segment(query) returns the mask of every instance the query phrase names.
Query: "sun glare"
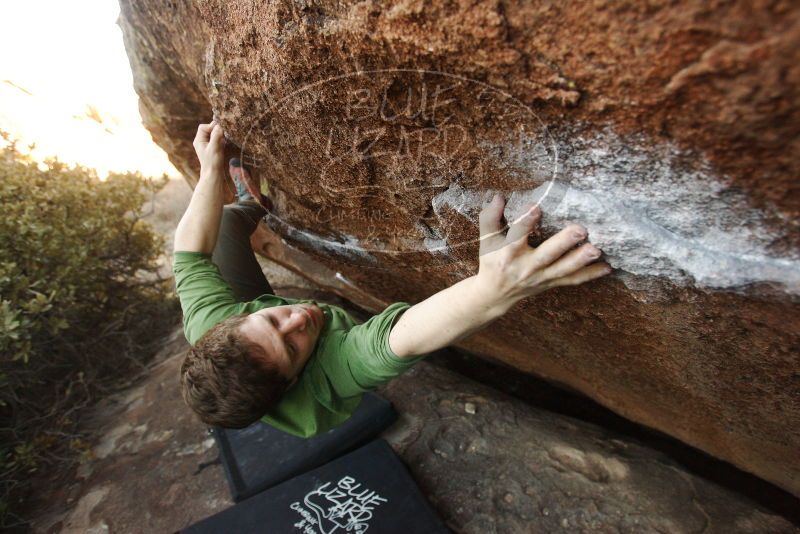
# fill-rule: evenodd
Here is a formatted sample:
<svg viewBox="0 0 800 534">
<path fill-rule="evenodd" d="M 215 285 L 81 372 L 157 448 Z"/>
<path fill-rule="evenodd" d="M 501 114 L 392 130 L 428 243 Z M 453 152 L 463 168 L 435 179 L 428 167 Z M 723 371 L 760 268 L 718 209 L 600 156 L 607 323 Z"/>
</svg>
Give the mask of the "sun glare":
<svg viewBox="0 0 800 534">
<path fill-rule="evenodd" d="M 102 178 L 110 171 L 141 171 L 145 176 L 179 175 L 141 123 L 136 95 L 120 29 L 116 23 L 120 8 L 115 0 L 85 0 L 78 2 L 27 0 L 23 2 L 4 2 L 0 20 L 0 128 L 19 140 L 19 147 L 24 151 L 33 143 L 31 154 L 37 161 L 53 155 L 70 164 L 76 163 L 95 168 Z"/>
</svg>

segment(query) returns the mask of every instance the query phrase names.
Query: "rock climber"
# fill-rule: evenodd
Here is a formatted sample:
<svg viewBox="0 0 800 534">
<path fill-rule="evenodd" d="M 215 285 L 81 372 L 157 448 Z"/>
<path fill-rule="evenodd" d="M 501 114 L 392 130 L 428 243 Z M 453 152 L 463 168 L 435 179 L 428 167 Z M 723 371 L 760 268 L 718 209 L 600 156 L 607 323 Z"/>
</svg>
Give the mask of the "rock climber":
<svg viewBox="0 0 800 534">
<path fill-rule="evenodd" d="M 505 200 L 499 193 L 482 209 L 479 219 L 480 242 L 478 272 L 412 306 L 398 301 L 360 325 L 339 306 L 276 296 L 255 257 L 249 238 L 267 211 L 246 170 L 237 159 L 230 162 L 227 169 L 237 186 L 238 202 L 223 205 L 228 190 L 224 152 L 225 139 L 219 123 L 200 124 L 193 145 L 200 163 L 200 177 L 187 209 L 177 227 L 174 240 L 174 270 L 186 338 L 192 346 L 181 367 L 181 389 L 186 402 L 206 424 L 232 428 L 242 428 L 260 419 L 293 435 L 309 437 L 343 423 L 360 403 L 361 395 L 409 369 L 424 356 L 473 334 L 504 315 L 518 302 L 552 288 L 582 284 L 610 273 L 610 265 L 600 260 L 601 250 L 587 242 L 587 230 L 581 225 L 571 224 L 533 249 L 527 237 L 538 228 L 542 212 L 535 204 L 508 226 L 503 223 Z"/>
</svg>

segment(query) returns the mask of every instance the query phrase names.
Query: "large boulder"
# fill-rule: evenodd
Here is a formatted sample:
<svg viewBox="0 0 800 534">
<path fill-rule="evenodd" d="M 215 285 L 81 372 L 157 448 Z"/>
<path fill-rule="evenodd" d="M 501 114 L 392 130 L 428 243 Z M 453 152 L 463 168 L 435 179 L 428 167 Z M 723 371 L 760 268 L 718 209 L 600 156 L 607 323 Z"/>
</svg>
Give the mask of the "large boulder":
<svg viewBox="0 0 800 534">
<path fill-rule="evenodd" d="M 505 192 L 509 221 L 529 202 L 541 202 L 545 216 L 541 240 L 571 220 L 584 224 L 615 270 L 614 275 L 581 287 L 555 290 L 524 302 L 490 328 L 460 344 L 464 348 L 579 390 L 627 417 L 670 434 L 800 495 L 800 193 L 800 6 L 787 2 L 589 2 L 568 7 L 549 2 L 279 1 L 257 5 L 215 1 L 122 1 L 120 18 L 145 125 L 191 183 L 198 173 L 191 143 L 198 122 L 218 118 L 235 150 L 269 186 L 276 210 L 254 240 L 261 251 L 373 310 L 392 300 L 415 302 L 477 271 L 477 213 L 490 191 Z"/>
</svg>

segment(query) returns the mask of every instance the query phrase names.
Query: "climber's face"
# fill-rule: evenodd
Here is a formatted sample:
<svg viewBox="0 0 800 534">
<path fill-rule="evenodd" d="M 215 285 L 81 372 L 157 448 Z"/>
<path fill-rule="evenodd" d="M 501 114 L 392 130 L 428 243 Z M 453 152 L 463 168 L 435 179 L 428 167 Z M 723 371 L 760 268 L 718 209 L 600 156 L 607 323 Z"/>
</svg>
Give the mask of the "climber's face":
<svg viewBox="0 0 800 534">
<path fill-rule="evenodd" d="M 325 317 L 321 309 L 314 304 L 293 304 L 262 309 L 249 315 L 240 326 L 240 331 L 247 339 L 263 348 L 272 365 L 276 365 L 290 378 L 296 377 L 301 371 L 313 352 L 320 333 L 325 323 Z"/>
</svg>

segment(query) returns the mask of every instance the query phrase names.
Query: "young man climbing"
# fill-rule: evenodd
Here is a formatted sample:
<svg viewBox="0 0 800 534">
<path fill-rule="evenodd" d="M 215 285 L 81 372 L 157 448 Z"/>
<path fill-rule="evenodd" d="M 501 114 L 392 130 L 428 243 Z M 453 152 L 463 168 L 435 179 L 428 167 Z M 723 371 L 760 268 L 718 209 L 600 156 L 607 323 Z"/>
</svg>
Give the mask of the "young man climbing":
<svg viewBox="0 0 800 534">
<path fill-rule="evenodd" d="M 341 307 L 275 296 L 255 257 L 248 238 L 267 211 L 239 184 L 240 201 L 223 206 L 226 190 L 223 131 L 218 124 L 200 124 L 193 144 L 201 165 L 200 179 L 174 237 L 174 267 L 177 290 L 183 310 L 185 334 L 192 347 L 181 368 L 182 396 L 206 424 L 242 428 L 260 419 L 291 434 L 309 437 L 343 423 L 359 405 L 361 395 L 407 370 L 428 353 L 454 343 L 494 322 L 521 300 L 554 287 L 581 284 L 609 273 L 612 269 L 599 259 L 601 251 L 586 241 L 587 230 L 573 223 L 535 248 L 528 245 L 528 236 L 538 225 L 542 212 L 535 206 L 509 226 L 503 225 L 504 199 L 497 194 L 480 214 L 480 249 L 478 274 L 462 280 L 413 306 L 400 301 L 359 325 Z M 246 170 L 233 160 L 229 170 L 237 183 L 246 183 Z"/>
</svg>

